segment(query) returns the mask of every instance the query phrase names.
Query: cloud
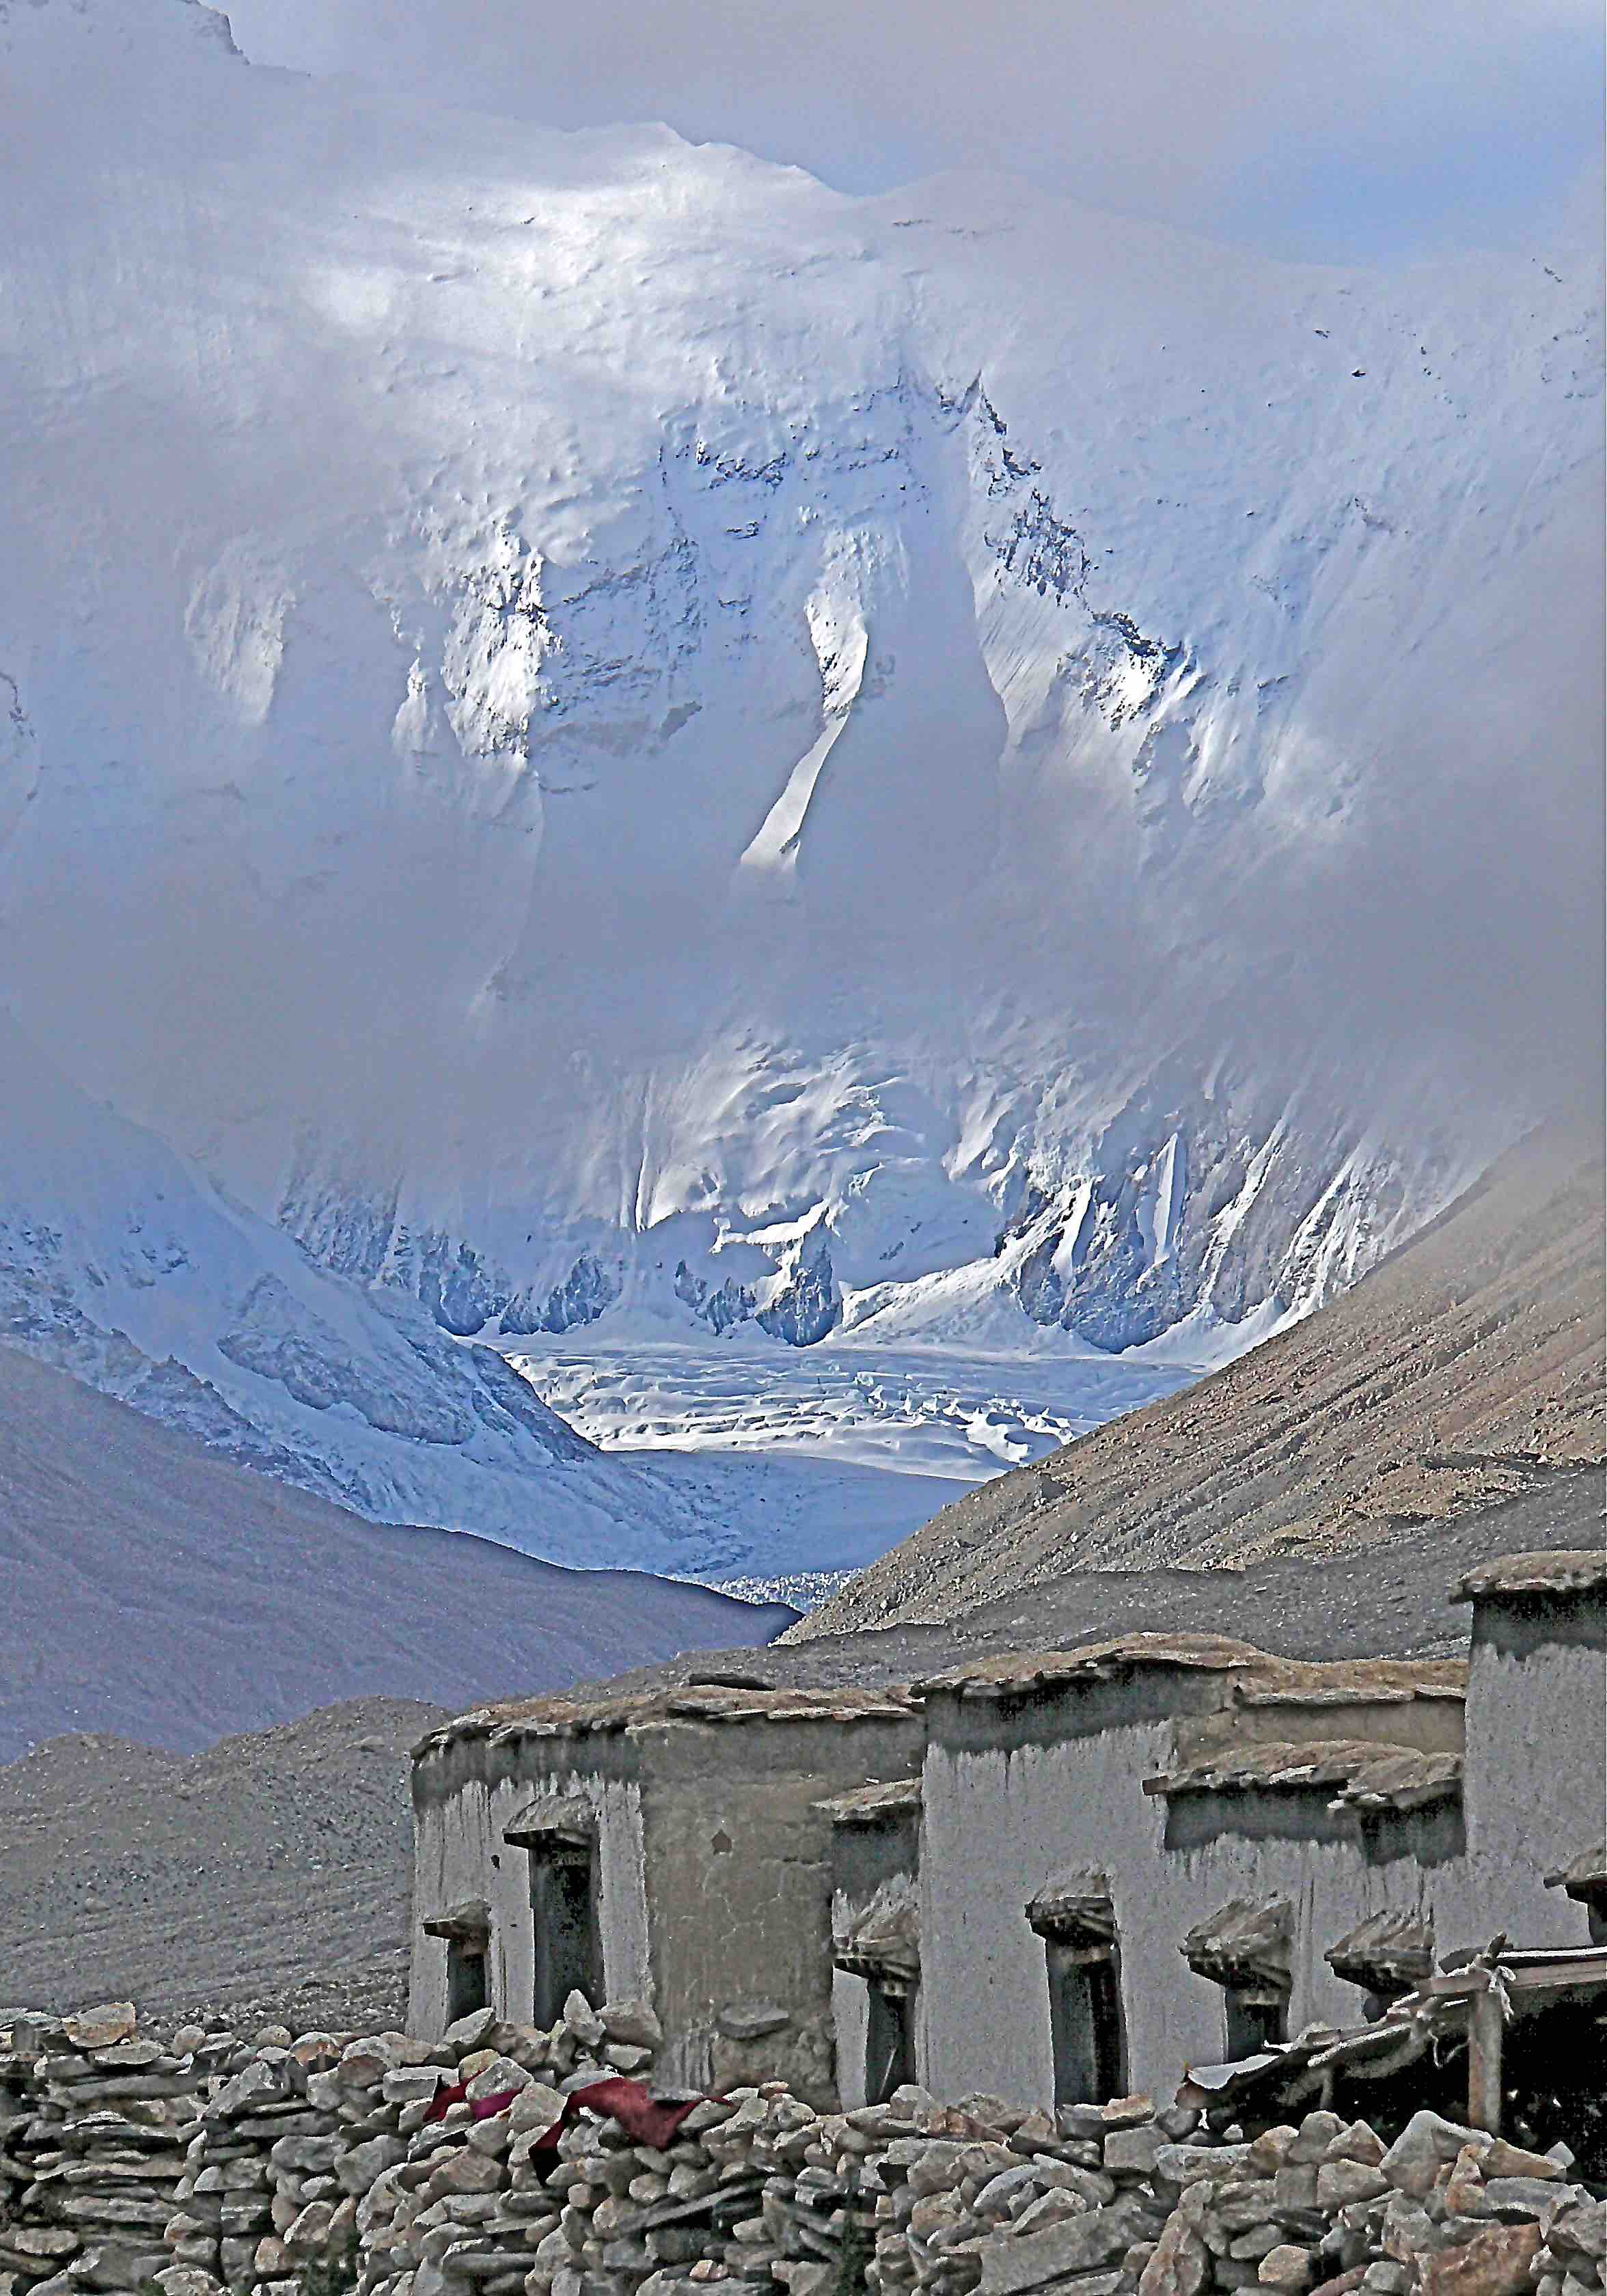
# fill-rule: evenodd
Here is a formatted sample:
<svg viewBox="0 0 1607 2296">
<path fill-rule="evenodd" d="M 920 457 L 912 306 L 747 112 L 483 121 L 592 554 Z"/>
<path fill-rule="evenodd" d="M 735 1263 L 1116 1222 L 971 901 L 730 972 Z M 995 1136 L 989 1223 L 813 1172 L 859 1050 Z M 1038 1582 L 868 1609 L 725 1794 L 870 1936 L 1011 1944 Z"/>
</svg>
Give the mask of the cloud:
<svg viewBox="0 0 1607 2296">
<path fill-rule="evenodd" d="M 1602 23 L 1595 0 L 1517 0 L 1503 9 L 1468 8 L 1458 0 L 1002 0 L 988 10 L 963 0 L 596 0 L 586 9 L 538 10 L 517 0 L 233 0 L 235 35 L 251 57 L 565 127 L 660 118 L 694 140 L 724 140 L 808 169 L 845 191 L 877 190 L 949 167 L 1005 168 L 1081 200 L 1324 258 L 1507 235 L 1531 226 L 1599 146 Z"/>
</svg>

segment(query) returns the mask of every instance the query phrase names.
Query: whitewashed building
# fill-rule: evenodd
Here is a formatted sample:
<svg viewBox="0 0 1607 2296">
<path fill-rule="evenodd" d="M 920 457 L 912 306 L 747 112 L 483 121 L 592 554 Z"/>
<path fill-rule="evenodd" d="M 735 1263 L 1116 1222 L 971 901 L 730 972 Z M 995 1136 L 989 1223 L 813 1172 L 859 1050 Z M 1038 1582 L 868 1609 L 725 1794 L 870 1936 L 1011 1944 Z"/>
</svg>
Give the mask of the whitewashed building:
<svg viewBox="0 0 1607 2296">
<path fill-rule="evenodd" d="M 414 1907 L 409 2024 L 428 2038 L 468 2009 L 488 2005 L 512 2020 L 550 2027 L 572 1989 L 594 2001 L 642 1999 L 654 2007 L 666 2032 L 668 2077 L 703 2088 L 777 2073 L 811 2097 L 833 2093 L 829 1818 L 816 1806 L 823 1792 L 906 1775 L 919 1756 L 920 1724 L 906 1692 L 798 1692 L 709 1683 L 676 1690 L 495 1706 L 461 1718 L 422 1741 L 414 1759 Z"/>
<path fill-rule="evenodd" d="M 1353 2026 L 1503 1931 L 1514 1945 L 1587 1950 L 1607 1921 L 1607 1555 L 1514 1555 L 1467 1576 L 1455 1596 L 1473 1605 L 1471 1660 L 1293 1662 L 1214 1635 L 1133 1635 L 1071 1650 L 975 1660 L 900 1691 L 799 1691 L 726 1685 L 485 1710 L 430 1735 L 415 1761 L 416 1879 L 412 2023 L 427 2034 L 482 1999 L 513 2017 L 550 2023 L 569 1990 L 652 2001 L 670 2036 L 669 2075 L 702 2088 L 775 2075 L 855 2105 L 912 2079 L 950 2098 L 977 2090 L 1051 2107 L 1168 2087 L 1185 2065 L 1213 2066 L 1312 2028 Z"/>
</svg>

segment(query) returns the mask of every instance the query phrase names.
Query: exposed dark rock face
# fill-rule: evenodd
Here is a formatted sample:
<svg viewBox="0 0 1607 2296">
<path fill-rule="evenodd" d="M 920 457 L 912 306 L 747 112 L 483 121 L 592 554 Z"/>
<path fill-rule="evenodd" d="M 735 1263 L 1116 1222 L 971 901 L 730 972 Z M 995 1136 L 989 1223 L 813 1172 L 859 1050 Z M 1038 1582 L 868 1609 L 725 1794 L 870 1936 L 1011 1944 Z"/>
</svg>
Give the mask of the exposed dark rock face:
<svg viewBox="0 0 1607 2296">
<path fill-rule="evenodd" d="M 555 1334 L 596 1321 L 619 1296 L 623 1282 L 623 1263 L 608 1264 L 590 1251 L 582 1251 L 564 1281 L 553 1288 L 538 1312 L 533 1312 L 528 1293 L 522 1294 L 503 1311 L 502 1328 L 508 1332 L 527 1334 L 538 1330 Z"/>
<path fill-rule="evenodd" d="M 795 1347 L 806 1347 L 821 1341 L 840 1321 L 842 1306 L 825 1234 L 816 1229 L 803 1243 L 790 1283 L 755 1318 L 763 1330 Z"/>
</svg>

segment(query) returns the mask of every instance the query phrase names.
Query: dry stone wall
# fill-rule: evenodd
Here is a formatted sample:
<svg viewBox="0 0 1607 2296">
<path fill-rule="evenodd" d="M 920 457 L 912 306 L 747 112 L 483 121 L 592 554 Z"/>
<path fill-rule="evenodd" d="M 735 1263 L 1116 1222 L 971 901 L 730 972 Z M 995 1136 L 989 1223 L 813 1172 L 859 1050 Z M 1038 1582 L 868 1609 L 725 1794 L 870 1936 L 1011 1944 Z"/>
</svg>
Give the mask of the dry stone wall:
<svg viewBox="0 0 1607 2296">
<path fill-rule="evenodd" d="M 693 2296 L 706 2283 L 735 2283 L 810 2296 L 1599 2296 L 1607 2287 L 1607 2203 L 1575 2177 L 1566 2145 L 1536 2155 L 1421 2111 L 1388 2145 L 1366 2125 L 1320 2111 L 1253 2136 L 1138 2098 L 1045 2114 L 975 2095 L 947 2104 L 913 2087 L 881 2104 L 823 2112 L 775 2081 L 695 2103 L 653 2142 L 567 2100 L 605 2079 L 648 2075 L 660 2037 L 654 2014 L 638 2003 L 592 2009 L 578 1994 L 550 2033 L 476 2014 L 429 2045 L 393 2033 L 364 2037 L 192 2028 L 143 2036 L 126 2004 L 68 2020 L 20 2016 L 0 2037 L 0 2296 L 59 2296 L 159 2287 L 164 2296 L 300 2296 L 345 2284 L 365 2296 Z"/>
</svg>

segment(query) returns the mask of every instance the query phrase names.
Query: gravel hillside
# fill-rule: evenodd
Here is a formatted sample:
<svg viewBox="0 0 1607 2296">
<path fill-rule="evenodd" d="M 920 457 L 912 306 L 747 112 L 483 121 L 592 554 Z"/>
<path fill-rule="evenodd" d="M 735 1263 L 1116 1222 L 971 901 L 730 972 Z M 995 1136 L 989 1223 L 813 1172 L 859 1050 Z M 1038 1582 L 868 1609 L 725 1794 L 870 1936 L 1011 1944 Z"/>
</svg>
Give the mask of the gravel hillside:
<svg viewBox="0 0 1607 2296">
<path fill-rule="evenodd" d="M 0 1646 L 0 1759 L 63 1732 L 108 1732 L 183 1752 L 353 1696 L 422 1699 L 461 1707 L 511 1689 L 546 1688 L 710 1644 L 763 1641 L 794 1614 L 783 1605 L 743 1605 L 703 1587 L 630 1572 L 566 1570 L 465 1534 L 372 1524 L 318 1499 L 205 1453 L 198 1444 L 53 1369 L 0 1347 L 0 1587 L 6 1623 Z"/>
<path fill-rule="evenodd" d="M 0 2004 L 66 2007 L 96 1998 L 134 1997 L 145 2012 L 175 2016 L 194 2010 L 290 2017 L 295 2026 L 394 2021 L 405 1999 L 410 1867 L 409 1748 L 447 1710 L 403 1699 L 371 1698 L 329 1708 L 277 1729 L 228 1740 L 188 1759 L 102 1735 L 59 1738 L 0 1771 Z"/>
<path fill-rule="evenodd" d="M 1277 1554 L 1338 1554 L 1402 1525 L 1433 1524 L 1531 1488 L 1560 1466 L 1602 1459 L 1603 1449 L 1603 1174 L 1599 1141 L 1562 1127 L 1531 1136 L 1432 1226 L 1337 1301 L 1196 1385 L 986 1485 L 943 1512 L 791 1631 L 799 1640 L 860 1628 L 939 1621 L 1075 1572 L 1223 1563 Z"/>
</svg>

